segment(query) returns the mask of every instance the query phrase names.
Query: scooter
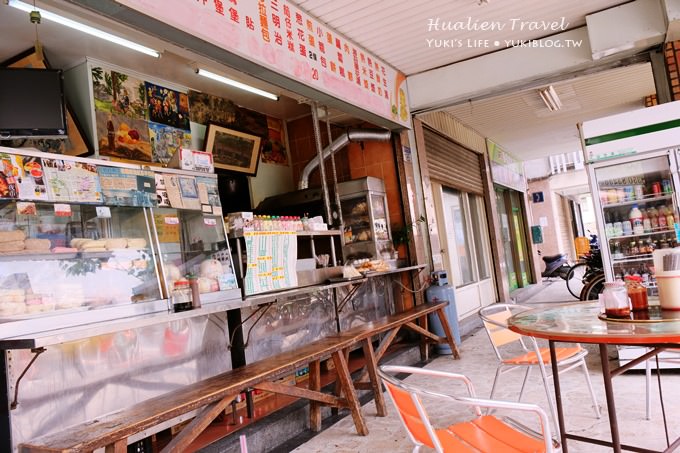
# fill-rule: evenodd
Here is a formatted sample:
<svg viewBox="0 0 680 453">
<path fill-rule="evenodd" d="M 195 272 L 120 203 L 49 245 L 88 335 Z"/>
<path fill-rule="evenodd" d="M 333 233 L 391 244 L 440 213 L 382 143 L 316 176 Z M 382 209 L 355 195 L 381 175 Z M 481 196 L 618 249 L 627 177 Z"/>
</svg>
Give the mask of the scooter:
<svg viewBox="0 0 680 453">
<path fill-rule="evenodd" d="M 571 267 L 568 262 L 566 254 L 558 254 L 556 255 L 541 257 L 545 264 L 545 269 L 541 274 L 543 278 L 548 278 L 559 277 L 565 280 L 569 271 Z M 540 256 L 540 250 L 539 253 Z"/>
</svg>

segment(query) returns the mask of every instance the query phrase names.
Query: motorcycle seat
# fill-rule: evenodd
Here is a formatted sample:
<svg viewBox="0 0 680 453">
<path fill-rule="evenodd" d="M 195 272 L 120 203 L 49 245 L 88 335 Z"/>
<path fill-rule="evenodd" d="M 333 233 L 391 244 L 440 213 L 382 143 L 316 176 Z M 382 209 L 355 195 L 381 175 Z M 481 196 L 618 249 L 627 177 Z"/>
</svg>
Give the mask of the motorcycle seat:
<svg viewBox="0 0 680 453">
<path fill-rule="evenodd" d="M 562 259 L 564 255 L 562 254 L 558 254 L 554 255 L 546 256 L 542 257 L 542 260 L 547 263 L 555 261 Z"/>
</svg>

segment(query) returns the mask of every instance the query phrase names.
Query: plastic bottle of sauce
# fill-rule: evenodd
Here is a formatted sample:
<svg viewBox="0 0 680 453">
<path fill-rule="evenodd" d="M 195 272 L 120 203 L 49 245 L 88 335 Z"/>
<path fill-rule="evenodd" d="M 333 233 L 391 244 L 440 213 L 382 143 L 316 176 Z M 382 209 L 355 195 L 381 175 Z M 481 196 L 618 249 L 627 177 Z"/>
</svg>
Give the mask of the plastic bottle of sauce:
<svg viewBox="0 0 680 453">
<path fill-rule="evenodd" d="M 642 212 L 643 220 L 643 227 L 644 233 L 648 233 L 652 231 L 651 223 L 647 210 L 643 210 Z"/>
<path fill-rule="evenodd" d="M 634 204 L 629 214 L 629 219 L 631 223 L 633 234 L 638 235 L 644 234 L 643 218 L 640 210 L 637 204 Z"/>
<path fill-rule="evenodd" d="M 631 304 L 632 311 L 648 310 L 648 304 L 647 289 L 642 284 L 642 278 L 639 276 L 633 275 L 635 276 L 626 276 L 625 281 L 626 288 Z"/>
</svg>

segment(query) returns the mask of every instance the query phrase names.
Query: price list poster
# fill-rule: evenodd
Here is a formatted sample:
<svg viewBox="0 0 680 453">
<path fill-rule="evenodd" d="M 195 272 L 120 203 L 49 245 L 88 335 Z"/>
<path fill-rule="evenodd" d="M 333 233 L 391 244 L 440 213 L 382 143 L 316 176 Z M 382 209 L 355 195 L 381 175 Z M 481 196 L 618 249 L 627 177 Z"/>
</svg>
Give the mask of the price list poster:
<svg viewBox="0 0 680 453">
<path fill-rule="evenodd" d="M 244 283 L 245 294 L 249 295 L 297 286 L 296 262 L 297 258 L 297 237 L 295 232 L 283 231 L 245 231 L 244 235 L 247 258 L 246 272 Z"/>
</svg>

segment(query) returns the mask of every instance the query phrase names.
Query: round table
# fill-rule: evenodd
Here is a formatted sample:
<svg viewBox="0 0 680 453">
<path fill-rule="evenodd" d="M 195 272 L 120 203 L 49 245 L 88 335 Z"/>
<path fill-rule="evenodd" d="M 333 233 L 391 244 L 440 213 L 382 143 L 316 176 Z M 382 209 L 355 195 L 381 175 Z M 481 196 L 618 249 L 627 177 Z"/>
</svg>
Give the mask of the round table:
<svg viewBox="0 0 680 453">
<path fill-rule="evenodd" d="M 611 379 L 638 364 L 657 355 L 664 350 L 680 346 L 680 312 L 663 312 L 665 320 L 654 322 L 639 320 L 622 321 L 618 320 L 603 320 L 599 318 L 600 307 L 598 302 L 581 302 L 579 303 L 552 303 L 546 307 L 531 309 L 517 314 L 508 319 L 508 325 L 511 330 L 523 335 L 549 340 L 559 426 L 563 452 L 567 452 L 566 438 L 603 445 L 611 446 L 616 453 L 624 449 L 641 449 L 621 444 L 618 429 Z M 570 342 L 598 344 L 602 366 L 604 385 L 612 438 L 610 442 L 565 433 L 565 427 L 555 353 L 555 342 Z M 607 345 L 635 345 L 653 348 L 649 352 L 616 369 L 610 369 L 607 353 Z M 670 445 L 669 451 L 680 445 L 680 438 Z"/>
</svg>

